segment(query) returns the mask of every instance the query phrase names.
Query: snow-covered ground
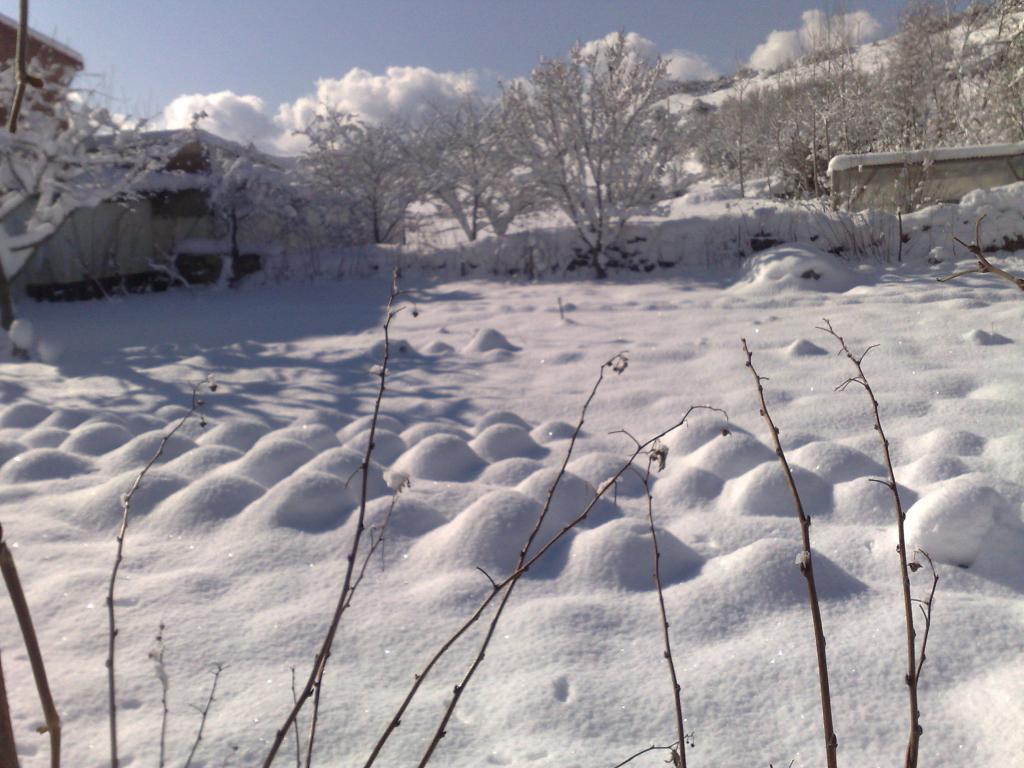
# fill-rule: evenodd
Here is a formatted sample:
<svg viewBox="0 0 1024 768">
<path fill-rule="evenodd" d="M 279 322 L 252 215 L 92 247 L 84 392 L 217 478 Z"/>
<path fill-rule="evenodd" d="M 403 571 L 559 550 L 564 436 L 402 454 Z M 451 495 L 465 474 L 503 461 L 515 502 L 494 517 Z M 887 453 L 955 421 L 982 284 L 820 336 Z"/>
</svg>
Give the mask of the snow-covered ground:
<svg viewBox="0 0 1024 768">
<path fill-rule="evenodd" d="M 393 466 L 413 479 L 399 499 L 382 560 L 373 562 L 339 634 L 324 685 L 317 765 L 360 765 L 424 662 L 490 589 L 478 565 L 497 577 L 510 569 L 567 446 L 566 439 L 602 362 L 625 349 L 630 367 L 602 385 L 553 511 L 560 521 L 574 515 L 631 450 L 618 428 L 645 437 L 674 423 L 691 403 L 725 408 L 730 436 L 717 415 L 704 413 L 669 438 L 668 464 L 653 485 L 669 613 L 694 766 L 822 765 L 823 753 L 813 641 L 798 556 L 799 530 L 759 413 L 739 342 L 747 337 L 809 512 L 827 638 L 841 765 L 868 768 L 900 764 L 907 727 L 901 599 L 892 508 L 885 487 L 867 480 L 884 472 L 864 393 L 832 390 L 852 373 L 819 326 L 826 316 L 856 349 L 879 343 L 864 364 L 879 399 L 906 505 L 910 538 L 936 556 L 941 577 L 921 689 L 922 767 L 1023 766 L 1024 494 L 1024 302 L 1012 287 L 980 275 L 937 285 L 951 264 L 889 271 L 852 269 L 834 258 L 786 246 L 751 259 L 744 274 L 665 271 L 598 282 L 429 281 L 413 276 L 393 330 L 396 351 L 371 480 L 370 522 L 382 519 L 391 498 L 381 470 Z M 65 729 L 65 766 L 107 764 L 105 596 L 122 493 L 189 402 L 190 384 L 212 373 L 220 388 L 206 398 L 206 429 L 191 421 L 144 483 L 135 501 L 118 595 L 120 737 L 123 766 L 157 765 L 161 689 L 148 654 L 162 621 L 170 686 L 169 766 L 184 763 L 217 662 L 226 663 L 195 766 L 257 766 L 292 702 L 290 666 L 306 676 L 337 594 L 353 526 L 354 489 L 346 486 L 366 439 L 387 285 L 381 278 L 241 290 L 181 292 L 81 304 L 21 306 L 34 329 L 35 363 L 0 363 L 0 516 L 27 590 Z M 673 713 L 639 485 L 629 478 L 521 584 L 435 758 L 439 766 L 609 766 L 651 744 L 673 742 Z M 381 766 L 414 765 L 480 640 L 476 630 L 433 673 L 381 759 Z M 49 760 L 29 669 L 8 603 L 0 601 L 0 647 L 23 765 L 42 766 Z M 650 753 L 633 764 L 661 766 L 665 753 Z M 912 581 L 922 598 L 930 581 L 923 570 Z M 295 762 L 290 740 L 277 764 Z"/>
</svg>

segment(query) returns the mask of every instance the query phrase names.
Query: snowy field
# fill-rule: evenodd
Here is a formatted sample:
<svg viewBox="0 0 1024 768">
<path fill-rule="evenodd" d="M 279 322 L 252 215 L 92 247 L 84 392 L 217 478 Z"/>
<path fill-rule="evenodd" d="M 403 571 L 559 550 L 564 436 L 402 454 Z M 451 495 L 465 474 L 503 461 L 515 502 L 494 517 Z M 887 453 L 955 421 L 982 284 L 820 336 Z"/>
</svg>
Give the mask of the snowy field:
<svg viewBox="0 0 1024 768">
<path fill-rule="evenodd" d="M 826 316 L 856 349 L 879 343 L 864 365 L 879 398 L 908 512 L 908 536 L 935 556 L 941 578 L 921 688 L 923 767 L 1023 766 L 1024 496 L 1024 305 L 1018 290 L 978 275 L 940 286 L 929 270 L 853 271 L 793 249 L 755 257 L 746 276 L 667 271 L 638 279 L 542 283 L 467 281 L 439 284 L 413 278 L 393 330 L 395 354 L 370 486 L 370 522 L 381 520 L 391 499 L 382 469 L 408 472 L 413 484 L 399 499 L 382 559 L 375 559 L 342 626 L 324 682 L 318 765 L 361 765 L 422 665 L 490 590 L 477 565 L 500 577 L 514 564 L 601 363 L 625 349 L 629 368 L 601 385 L 552 513 L 570 520 L 632 450 L 619 428 L 644 438 L 673 424 L 692 403 L 724 408 L 730 422 L 705 412 L 670 437 L 668 463 L 653 485 L 667 600 L 694 767 L 818 766 L 824 763 L 814 650 L 804 582 L 793 560 L 801 550 L 798 526 L 759 412 L 739 341 L 747 337 L 809 513 L 829 656 L 841 766 L 864 768 L 901 764 L 907 729 L 902 610 L 892 508 L 887 489 L 866 479 L 884 472 L 865 394 L 832 392 L 852 371 L 817 325 Z M 163 621 L 169 689 L 168 765 L 185 762 L 217 662 L 226 664 L 193 766 L 258 766 L 292 702 L 290 666 L 305 678 L 333 607 L 352 531 L 356 492 L 345 483 L 359 461 L 375 390 L 386 282 L 371 280 L 241 290 L 180 292 L 91 303 L 21 306 L 35 330 L 35 363 L 0 362 L 0 516 L 28 593 L 65 729 L 65 766 L 108 765 L 104 599 L 123 493 L 190 400 L 190 384 L 212 373 L 220 388 L 206 398 L 206 428 L 191 420 L 137 494 L 118 591 L 120 736 L 123 766 L 157 765 L 161 688 L 148 654 Z M 608 768 L 648 745 L 674 742 L 673 713 L 639 483 L 629 475 L 588 520 L 519 584 L 483 665 L 464 697 L 432 764 Z M 479 626 L 435 671 L 385 751 L 380 766 L 415 765 L 479 642 Z M 42 766 L 50 759 L 27 662 L 8 603 L 0 606 L 0 644 L 23 765 Z M 294 765 L 294 742 L 288 740 L 276 765 Z M 634 765 L 662 766 L 666 754 L 651 752 Z M 912 579 L 921 598 L 931 581 L 923 570 Z"/>
</svg>

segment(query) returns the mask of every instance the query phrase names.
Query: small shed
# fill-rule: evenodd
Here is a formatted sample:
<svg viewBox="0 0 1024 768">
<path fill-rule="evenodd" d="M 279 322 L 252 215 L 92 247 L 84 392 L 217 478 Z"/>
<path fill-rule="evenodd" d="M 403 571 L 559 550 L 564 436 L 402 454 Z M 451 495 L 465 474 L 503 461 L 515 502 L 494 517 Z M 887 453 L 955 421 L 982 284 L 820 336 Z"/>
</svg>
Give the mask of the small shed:
<svg viewBox="0 0 1024 768">
<path fill-rule="evenodd" d="M 833 203 L 851 210 L 875 209 L 906 213 L 927 205 L 938 203 L 956 203 L 970 191 L 1006 185 L 1024 180 L 1024 143 L 930 149 L 914 151 L 840 155 L 833 157 L 828 167 Z"/>
</svg>

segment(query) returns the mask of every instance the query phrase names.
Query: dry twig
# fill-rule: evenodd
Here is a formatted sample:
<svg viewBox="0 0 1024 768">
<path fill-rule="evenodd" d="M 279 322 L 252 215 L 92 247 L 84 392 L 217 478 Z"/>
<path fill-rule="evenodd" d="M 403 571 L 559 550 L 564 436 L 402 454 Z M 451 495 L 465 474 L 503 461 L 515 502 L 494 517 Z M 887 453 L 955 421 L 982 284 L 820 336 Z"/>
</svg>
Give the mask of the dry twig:
<svg viewBox="0 0 1024 768">
<path fill-rule="evenodd" d="M 164 662 L 165 646 L 163 636 L 165 626 L 161 621 L 153 648 L 149 654 L 149 658 L 154 662 L 156 674 L 161 685 L 161 698 L 162 712 L 159 745 L 159 768 L 163 768 L 165 764 L 166 750 L 166 731 L 169 711 L 168 704 L 168 694 L 169 682 Z"/>
<path fill-rule="evenodd" d="M 814 574 L 810 533 L 811 519 L 806 515 L 789 465 L 780 442 L 778 429 L 771 418 L 765 399 L 763 383 L 766 379 L 758 374 L 752 363 L 752 354 L 745 339 L 741 340 L 746 359 L 746 365 L 755 380 L 760 406 L 760 414 L 766 422 L 775 452 L 781 464 L 794 504 L 801 529 L 803 549 L 799 562 L 800 570 L 806 581 L 811 612 L 817 658 L 821 705 L 827 764 L 829 768 L 837 768 L 837 738 L 834 731 L 825 640 Z"/>
<path fill-rule="evenodd" d="M 657 590 L 665 650 L 664 654 L 670 673 L 678 739 L 678 751 L 673 750 L 672 758 L 676 768 L 686 768 L 686 754 L 685 749 L 686 737 L 681 700 L 681 690 L 672 653 L 669 626 L 663 591 L 660 568 L 661 553 L 659 548 L 654 520 L 653 499 L 650 489 L 650 478 L 652 465 L 657 461 L 660 469 L 664 468 L 667 448 L 656 443 L 649 452 L 647 465 L 644 477 L 644 486 L 647 503 L 648 518 L 653 550 L 653 577 Z"/>
<path fill-rule="evenodd" d="M 672 745 L 662 746 L 652 745 L 633 754 L 621 762 L 616 764 L 613 768 L 621 768 L 630 763 L 637 758 L 654 751 L 670 751 L 673 755 L 677 754 L 675 749 L 676 745 Z"/>
<path fill-rule="evenodd" d="M 51 753 L 51 768 L 59 768 L 61 760 L 61 722 L 53 701 L 37 636 L 32 621 L 31 616 L 12 555 L 3 537 L 3 529 L 0 525 L 0 569 L 16 615 L 26 648 L 45 719 L 45 725 L 39 728 L 39 733 L 49 733 Z M 13 732 L 10 743 L 13 749 Z"/>
<path fill-rule="evenodd" d="M 985 255 L 980 245 L 980 227 L 986 215 L 982 215 L 976 222 L 975 235 L 975 242 L 971 244 L 966 243 L 958 238 L 954 237 L 955 241 L 968 250 L 978 260 L 975 268 L 958 272 L 941 278 L 937 278 L 938 282 L 944 283 L 969 274 L 992 274 L 1014 285 L 1020 290 L 1024 290 L 1024 278 L 1017 277 L 1010 273 L 992 264 Z"/>
<path fill-rule="evenodd" d="M 476 656 L 462 680 L 453 690 L 453 695 L 427 749 L 418 764 L 418 768 L 426 766 L 446 732 L 446 727 L 466 687 L 483 660 L 487 649 L 514 588 L 520 578 L 552 547 L 570 531 L 586 519 L 592 509 L 610 488 L 614 486 L 625 472 L 632 468 L 635 461 L 639 456 L 648 452 L 668 434 L 683 425 L 694 410 L 712 410 L 723 413 L 720 409 L 702 405 L 690 407 L 680 421 L 643 443 L 637 442 L 637 447 L 616 473 L 599 488 L 584 510 L 526 560 L 527 553 L 545 518 L 558 482 L 568 461 L 568 452 L 563 468 L 548 492 L 548 496 L 534 529 L 520 553 L 520 564 L 506 579 L 499 583 L 489 597 L 484 601 L 484 606 L 504 589 L 504 594 L 496 609 Z M 609 366 L 619 374 L 625 369 L 625 360 L 618 361 L 614 358 L 602 367 Z M 582 426 L 583 418 L 582 414 L 576 434 Z"/>
<path fill-rule="evenodd" d="M 2 663 L 0 663 L 0 765 L 9 766 L 17 768 L 18 764 L 17 752 L 6 689 L 3 676 Z"/>
<path fill-rule="evenodd" d="M 366 450 L 360 467 L 362 476 L 359 509 L 356 528 L 349 553 L 346 559 L 346 570 L 338 600 L 324 640 L 316 656 L 313 668 L 293 707 L 282 725 L 277 731 L 269 753 L 263 763 L 263 768 L 269 768 L 303 705 L 310 697 L 314 699 L 306 752 L 306 768 L 311 764 L 318 714 L 319 695 L 326 666 L 341 619 L 350 603 L 355 563 L 364 531 L 370 466 L 381 405 L 386 388 L 387 369 L 390 358 L 390 325 L 399 310 L 394 309 L 394 303 L 399 294 L 397 269 L 393 274 L 383 325 L 384 347 L 382 362 L 376 372 L 380 380 L 372 414 Z"/>
<path fill-rule="evenodd" d="M 845 355 L 856 371 L 856 375 L 849 378 L 836 387 L 836 391 L 845 391 L 852 383 L 862 387 L 870 400 L 875 428 L 881 443 L 888 479 L 882 483 L 892 492 L 896 514 L 901 578 L 904 607 L 907 661 L 907 670 L 905 677 L 908 693 L 910 720 L 908 743 L 905 755 L 905 768 L 917 768 L 919 743 L 922 732 L 918 702 L 918 675 L 921 667 L 916 663 L 916 636 L 910 580 L 911 570 L 907 559 L 905 535 L 905 514 L 894 472 L 889 442 L 882 427 L 878 401 L 863 370 L 863 359 L 876 345 L 871 346 L 858 356 L 853 354 L 843 337 L 836 332 L 828 319 L 824 319 L 825 326 L 818 329 L 834 337 L 840 348 L 839 353 Z M 928 606 L 930 624 L 931 600 Z"/>
<path fill-rule="evenodd" d="M 161 457 L 169 441 L 205 404 L 200 396 L 201 390 L 205 387 L 214 393 L 218 387 L 210 375 L 192 386 L 191 405 L 189 409 L 169 432 L 163 436 L 154 455 L 136 477 L 128 491 L 122 497 L 122 520 L 116 539 L 117 544 L 115 560 L 111 571 L 106 599 L 108 619 L 108 653 L 106 661 L 108 676 L 108 702 L 111 763 L 112 768 L 119 768 L 117 737 L 115 667 L 115 644 L 118 631 L 115 620 L 114 597 L 116 581 L 123 558 L 124 543 L 128 526 L 132 499 L 149 471 Z M 205 419 L 200 415 L 200 425 L 205 426 Z"/>
<path fill-rule="evenodd" d="M 213 680 L 208 698 L 205 704 L 202 708 L 198 707 L 193 707 L 200 712 L 201 716 L 195 739 L 192 746 L 183 768 L 189 768 L 201 741 L 207 718 L 215 698 L 216 689 L 220 675 L 227 666 L 221 663 L 214 664 Z"/>
</svg>

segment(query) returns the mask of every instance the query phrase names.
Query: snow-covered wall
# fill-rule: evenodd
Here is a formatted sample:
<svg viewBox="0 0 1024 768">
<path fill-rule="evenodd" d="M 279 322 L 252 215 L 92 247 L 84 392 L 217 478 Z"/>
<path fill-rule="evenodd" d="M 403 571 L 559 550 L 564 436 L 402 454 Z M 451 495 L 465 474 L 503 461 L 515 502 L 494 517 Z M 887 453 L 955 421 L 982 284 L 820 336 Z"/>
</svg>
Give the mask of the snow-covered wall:
<svg viewBox="0 0 1024 768">
<path fill-rule="evenodd" d="M 948 148 L 910 152 L 898 152 L 835 156 L 830 163 L 829 170 L 834 201 L 852 210 L 876 209 L 909 212 L 929 204 L 958 202 L 968 193 L 977 189 L 988 189 L 1024 180 L 1024 143 L 973 147 Z"/>
</svg>

